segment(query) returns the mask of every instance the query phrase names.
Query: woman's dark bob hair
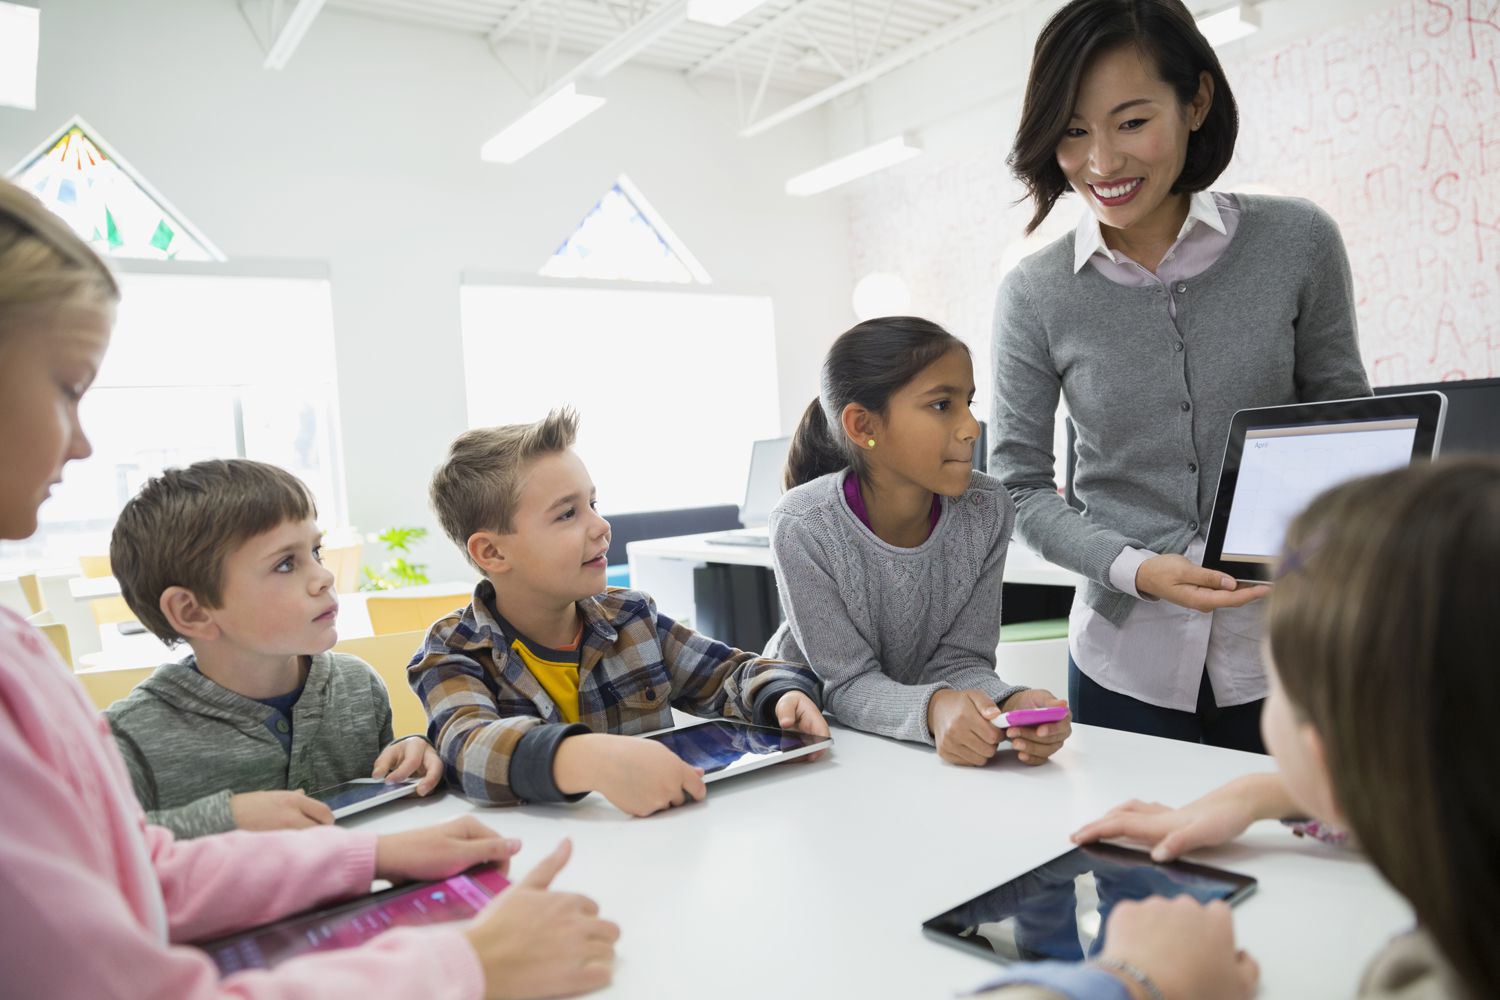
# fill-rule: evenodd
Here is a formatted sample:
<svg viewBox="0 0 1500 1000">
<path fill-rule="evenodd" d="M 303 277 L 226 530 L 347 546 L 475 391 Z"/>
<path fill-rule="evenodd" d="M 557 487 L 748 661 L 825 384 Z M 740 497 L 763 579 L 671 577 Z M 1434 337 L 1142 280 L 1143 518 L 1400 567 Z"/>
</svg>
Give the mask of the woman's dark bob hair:
<svg viewBox="0 0 1500 1000">
<path fill-rule="evenodd" d="M 1026 230 L 1029 235 L 1045 220 L 1058 198 L 1070 188 L 1055 157 L 1076 105 L 1081 77 L 1095 56 L 1124 46 L 1135 46 L 1154 64 L 1161 79 L 1173 88 L 1181 105 L 1189 104 L 1198 92 L 1202 72 L 1210 73 L 1214 86 L 1213 102 L 1199 130 L 1191 133 L 1184 168 L 1172 190 L 1174 194 L 1204 191 L 1219 177 L 1232 158 L 1238 132 L 1238 109 L 1219 60 L 1181 0 L 1073 0 L 1053 16 L 1037 39 L 1023 104 L 1021 120 L 1008 162 L 1036 208 Z"/>
</svg>

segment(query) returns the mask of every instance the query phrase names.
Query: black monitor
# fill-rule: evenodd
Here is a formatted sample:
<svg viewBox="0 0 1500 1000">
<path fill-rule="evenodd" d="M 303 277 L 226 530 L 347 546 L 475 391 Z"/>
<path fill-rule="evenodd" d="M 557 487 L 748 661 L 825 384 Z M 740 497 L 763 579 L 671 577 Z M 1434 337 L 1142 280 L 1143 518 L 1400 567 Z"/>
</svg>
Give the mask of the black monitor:
<svg viewBox="0 0 1500 1000">
<path fill-rule="evenodd" d="M 1500 377 L 1421 384 L 1374 387 L 1376 396 L 1440 390 L 1447 398 L 1448 402 L 1440 452 L 1444 456 L 1467 452 L 1500 454 Z"/>
</svg>

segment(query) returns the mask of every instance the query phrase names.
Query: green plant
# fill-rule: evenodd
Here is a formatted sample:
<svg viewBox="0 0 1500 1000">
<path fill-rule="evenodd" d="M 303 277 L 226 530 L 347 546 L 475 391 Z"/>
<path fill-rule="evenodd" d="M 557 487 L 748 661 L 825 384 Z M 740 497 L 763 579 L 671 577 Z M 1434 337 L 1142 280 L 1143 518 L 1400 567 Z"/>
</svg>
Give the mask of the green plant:
<svg viewBox="0 0 1500 1000">
<path fill-rule="evenodd" d="M 409 561 L 406 557 L 412 553 L 412 545 L 427 537 L 428 529 L 421 527 L 393 527 L 371 537 L 370 541 L 379 541 L 392 556 L 382 564 L 378 573 L 367 565 L 361 568 L 362 580 L 359 588 L 363 591 L 379 591 L 428 583 L 427 564 Z"/>
</svg>

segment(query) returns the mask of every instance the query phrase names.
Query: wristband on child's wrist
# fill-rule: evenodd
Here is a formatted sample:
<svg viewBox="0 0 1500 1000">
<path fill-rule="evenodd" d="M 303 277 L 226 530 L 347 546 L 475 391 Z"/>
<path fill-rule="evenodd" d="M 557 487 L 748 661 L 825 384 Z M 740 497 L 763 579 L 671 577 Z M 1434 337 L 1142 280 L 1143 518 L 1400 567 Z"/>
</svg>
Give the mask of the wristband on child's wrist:
<svg viewBox="0 0 1500 1000">
<path fill-rule="evenodd" d="M 1149 1000 L 1167 1000 L 1160 988 L 1143 970 L 1132 964 L 1118 959 L 1106 958 L 1091 959 L 1090 964 L 1115 974 L 1119 977 L 1141 988 Z"/>
</svg>

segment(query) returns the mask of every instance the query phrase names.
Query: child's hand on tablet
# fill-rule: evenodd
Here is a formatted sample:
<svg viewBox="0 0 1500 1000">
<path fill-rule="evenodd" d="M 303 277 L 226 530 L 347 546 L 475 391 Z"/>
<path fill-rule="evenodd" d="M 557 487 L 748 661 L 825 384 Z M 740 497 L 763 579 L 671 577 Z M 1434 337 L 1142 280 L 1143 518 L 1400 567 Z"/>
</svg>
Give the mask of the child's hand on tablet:
<svg viewBox="0 0 1500 1000">
<path fill-rule="evenodd" d="M 693 800 L 701 800 L 707 794 L 702 770 L 689 765 L 664 745 L 656 741 L 609 734 L 584 734 L 564 739 L 554 759 L 554 776 L 558 789 L 566 795 L 597 790 L 619 809 L 633 816 L 645 816 Z"/>
<path fill-rule="evenodd" d="M 394 742 L 385 748 L 375 762 L 371 777 L 384 778 L 390 782 L 398 782 L 420 774 L 416 792 L 420 796 L 428 795 L 438 785 L 443 773 L 441 760 L 431 745 L 422 736 L 409 736 Z"/>
<path fill-rule="evenodd" d="M 569 996 L 600 989 L 612 979 L 615 943 L 621 934 L 616 924 L 599 918 L 597 905 L 585 896 L 548 890 L 551 882 L 570 857 L 571 843 L 565 839 L 523 879 L 499 894 L 468 927 L 465 934 L 478 957 L 485 975 L 485 997 L 494 1000 L 530 1000 L 534 998 Z"/>
<path fill-rule="evenodd" d="M 260 831 L 303 828 L 334 823 L 331 809 L 324 803 L 309 797 L 301 790 L 272 790 L 241 793 L 230 796 L 229 805 L 237 829 Z"/>
<path fill-rule="evenodd" d="M 1185 893 L 1169 899 L 1160 896 L 1143 901 L 1119 901 L 1107 921 L 1101 965 L 1115 973 L 1135 997 L 1138 981 L 1131 971 L 1144 974 L 1157 986 L 1160 995 L 1171 997 L 1205 997 L 1217 1000 L 1245 1000 L 1254 995 L 1259 977 L 1258 963 L 1245 951 L 1236 948 L 1230 907 L 1220 900 L 1204 905 Z M 1122 963 L 1111 968 L 1110 962 Z"/>
<path fill-rule="evenodd" d="M 1069 717 L 1055 722 L 1047 722 L 1034 726 L 1011 726 L 1005 730 L 1005 738 L 1010 740 L 1022 763 L 1034 766 L 1042 764 L 1059 749 L 1071 734 L 1071 722 Z M 1032 689 L 1011 695 L 1001 708 L 1007 712 L 1019 710 L 1066 706 L 1066 702 L 1053 696 L 1049 691 L 1042 689 Z"/>
<path fill-rule="evenodd" d="M 937 690 L 930 700 L 927 713 L 929 730 L 933 734 L 940 758 L 950 763 L 969 766 L 981 766 L 994 756 L 1003 734 L 991 722 L 1001 712 L 991 697 L 979 690 Z"/>
<path fill-rule="evenodd" d="M 1082 844 L 1107 839 L 1123 839 L 1143 844 L 1150 848 L 1153 859 L 1159 862 L 1172 860 L 1195 849 L 1227 843 L 1242 833 L 1253 821 L 1291 816 L 1296 809 L 1279 774 L 1254 774 L 1238 778 L 1180 808 L 1132 800 L 1112 809 L 1103 817 L 1083 827 L 1072 835 L 1072 841 Z"/>
<path fill-rule="evenodd" d="M 776 701 L 776 718 L 780 728 L 822 738 L 830 736 L 829 726 L 824 716 L 810 697 L 802 691 L 788 691 Z M 811 763 L 823 756 L 824 751 L 819 750 L 800 759 Z"/>
<path fill-rule="evenodd" d="M 471 815 L 436 825 L 400 833 L 380 836 L 376 844 L 375 875 L 395 882 L 442 879 L 480 863 L 493 863 L 506 871 L 511 857 L 520 849 L 520 841 L 505 838 Z"/>
</svg>

